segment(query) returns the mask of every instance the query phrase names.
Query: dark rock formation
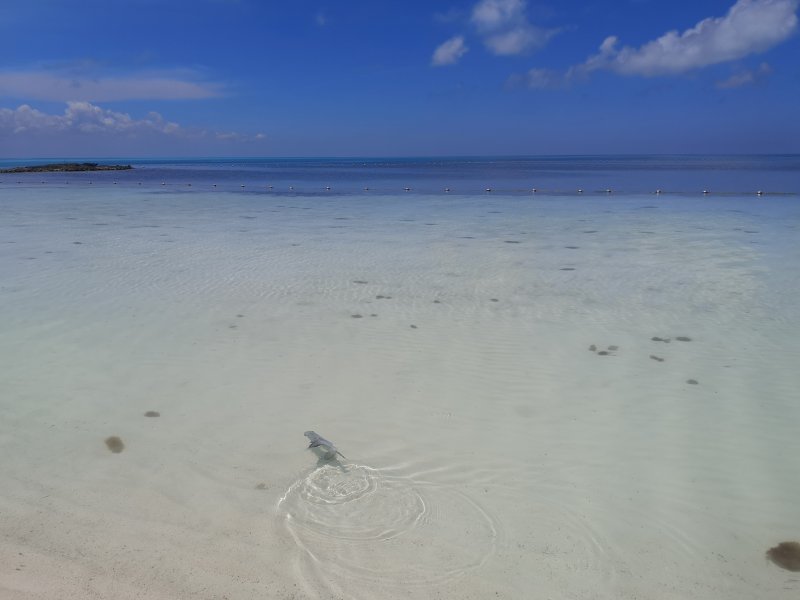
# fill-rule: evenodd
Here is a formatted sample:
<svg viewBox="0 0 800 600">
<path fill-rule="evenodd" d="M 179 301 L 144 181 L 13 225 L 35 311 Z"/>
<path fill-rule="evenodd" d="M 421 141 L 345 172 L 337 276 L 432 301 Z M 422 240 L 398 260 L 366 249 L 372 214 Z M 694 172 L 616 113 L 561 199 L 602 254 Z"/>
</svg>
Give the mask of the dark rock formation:
<svg viewBox="0 0 800 600">
<path fill-rule="evenodd" d="M 18 167 L 0 170 L 0 173 L 29 173 L 52 172 L 67 172 L 90 171 L 105 171 L 128 170 L 134 168 L 130 165 L 103 165 L 96 163 L 83 162 L 85 163 L 58 163 Z"/>
</svg>

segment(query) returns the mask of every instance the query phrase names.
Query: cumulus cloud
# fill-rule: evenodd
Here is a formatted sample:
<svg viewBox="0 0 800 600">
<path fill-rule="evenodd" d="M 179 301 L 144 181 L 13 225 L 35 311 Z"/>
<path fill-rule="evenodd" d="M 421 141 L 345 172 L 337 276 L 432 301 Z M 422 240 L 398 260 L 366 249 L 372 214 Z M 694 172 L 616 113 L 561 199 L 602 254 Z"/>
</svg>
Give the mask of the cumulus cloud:
<svg viewBox="0 0 800 600">
<path fill-rule="evenodd" d="M 24 99 L 65 102 L 72 101 L 101 102 L 128 100 L 155 100 L 202 99 L 220 96 L 222 92 L 221 87 L 217 84 L 194 81 L 189 78 L 155 74 L 103 77 L 95 77 L 84 75 L 71 76 L 64 72 L 48 72 L 40 70 L 18 71 L 0 71 L 0 96 Z"/>
<path fill-rule="evenodd" d="M 772 72 L 772 68 L 766 63 L 761 63 L 757 68 L 749 70 L 741 70 L 735 73 L 726 79 L 716 83 L 716 87 L 723 89 L 730 89 L 755 84 L 763 80 Z"/>
<path fill-rule="evenodd" d="M 526 4 L 525 0 L 481 0 L 474 6 L 471 17 L 471 22 L 482 37 L 485 45 L 493 53 L 497 55 L 516 55 L 545 45 L 558 31 L 553 29 L 549 30 L 538 27 L 530 23 L 525 12 Z"/>
<path fill-rule="evenodd" d="M 248 141 L 265 139 L 263 133 L 254 136 L 232 133 L 219 133 L 183 127 L 176 123 L 165 120 L 161 115 L 155 112 L 150 112 L 142 118 L 136 119 L 125 113 L 109 110 L 87 102 L 76 101 L 68 102 L 63 114 L 48 114 L 25 104 L 15 109 L 0 108 L 0 135 L 25 137 L 36 136 L 48 136 L 65 134 L 108 135 L 133 137 L 142 136 L 161 136 L 187 138 L 200 138 L 212 135 L 219 139 L 233 139 L 237 141 Z"/>
<path fill-rule="evenodd" d="M 455 64 L 469 49 L 465 44 L 464 37 L 459 35 L 449 39 L 436 48 L 433 54 L 431 64 L 434 66 L 442 66 Z"/>
<path fill-rule="evenodd" d="M 738 0 L 723 17 L 705 19 L 683 32 L 671 31 L 637 48 L 626 46 L 618 48 L 618 40 L 614 35 L 605 39 L 598 54 L 592 56 L 581 66 L 575 69 L 588 72 L 600 69 L 606 69 L 625 75 L 651 76 L 680 74 L 695 69 L 739 59 L 751 54 L 763 52 L 788 38 L 797 28 L 797 16 L 798 0 Z"/>
<path fill-rule="evenodd" d="M 540 68 L 533 68 L 523 75 L 514 77 L 510 80 L 510 84 L 517 85 L 520 83 L 532 89 L 556 89 L 564 87 L 567 83 L 565 76 L 561 73 L 555 70 Z"/>
<path fill-rule="evenodd" d="M 683 32 L 671 31 L 637 48 L 621 45 L 616 35 L 606 37 L 595 54 L 582 63 L 563 71 L 535 68 L 522 75 L 513 75 L 509 80 L 510 86 L 522 84 L 535 89 L 550 89 L 564 87 L 597 71 L 604 70 L 627 76 L 654 76 L 677 75 L 710 66 L 738 60 L 750 55 L 763 52 L 784 41 L 797 30 L 798 19 L 796 13 L 800 0 L 738 0 L 723 17 L 706 18 Z M 718 88 L 731 88 L 749 84 L 764 78 L 772 71 L 764 62 L 757 70 L 736 73 L 728 79 L 717 83 Z"/>
</svg>

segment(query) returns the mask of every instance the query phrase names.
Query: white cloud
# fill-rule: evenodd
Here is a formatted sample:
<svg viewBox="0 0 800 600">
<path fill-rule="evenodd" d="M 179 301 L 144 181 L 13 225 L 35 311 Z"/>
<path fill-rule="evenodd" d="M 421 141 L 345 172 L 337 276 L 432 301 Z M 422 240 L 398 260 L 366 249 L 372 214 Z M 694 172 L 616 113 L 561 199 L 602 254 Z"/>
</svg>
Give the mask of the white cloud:
<svg viewBox="0 0 800 600">
<path fill-rule="evenodd" d="M 706 18 L 684 32 L 671 31 L 637 48 L 626 46 L 618 48 L 618 40 L 614 35 L 606 38 L 600 48 L 600 52 L 575 69 L 587 72 L 600 69 L 606 69 L 625 75 L 657 76 L 683 73 L 695 69 L 739 59 L 751 54 L 763 52 L 788 38 L 796 29 L 798 0 L 738 0 L 724 17 Z"/>
<path fill-rule="evenodd" d="M 653 76 L 676 75 L 713 65 L 738 60 L 749 55 L 763 52 L 782 42 L 796 31 L 798 22 L 796 13 L 800 0 L 738 0 L 723 17 L 705 19 L 683 32 L 671 31 L 637 48 L 626 46 L 619 48 L 619 39 L 613 35 L 605 38 L 598 51 L 584 62 L 563 71 L 535 68 L 522 75 L 512 75 L 508 84 L 513 87 L 521 83 L 534 89 L 557 88 L 564 87 L 596 71 L 605 70 L 628 76 Z M 772 70 L 765 62 L 756 71 L 742 71 L 716 84 L 720 88 L 731 88 L 756 82 L 769 74 Z"/>
<path fill-rule="evenodd" d="M 472 21 L 481 31 L 493 31 L 504 27 L 510 23 L 517 22 L 525 19 L 524 11 L 525 7 L 525 0 L 482 0 L 475 5 L 472 14 Z"/>
<path fill-rule="evenodd" d="M 554 30 L 545 30 L 531 26 L 519 27 L 497 34 L 486 37 L 484 42 L 495 55 L 512 55 L 522 53 L 529 49 L 540 47 L 544 45 L 557 32 Z"/>
<path fill-rule="evenodd" d="M 528 71 L 522 78 L 522 82 L 528 87 L 535 89 L 555 89 L 563 87 L 566 83 L 564 76 L 557 71 L 539 68 L 535 68 Z"/>
<path fill-rule="evenodd" d="M 166 100 L 211 98 L 221 95 L 220 85 L 195 81 L 190 79 L 160 74 L 147 74 L 111 77 L 93 77 L 86 75 L 70 76 L 66 73 L 48 72 L 36 69 L 25 71 L 0 71 L 0 96 L 25 99 L 65 102 L 73 101 L 104 102 L 125 100 L 158 99 Z"/>
<path fill-rule="evenodd" d="M 481 0 L 474 6 L 470 20 L 491 52 L 497 55 L 515 55 L 545 45 L 558 30 L 548 30 L 535 26 L 529 22 L 525 12 L 526 4 L 525 0 Z"/>
<path fill-rule="evenodd" d="M 433 54 L 431 62 L 433 66 L 442 66 L 454 64 L 468 51 L 468 47 L 464 44 L 464 37 L 459 35 L 449 39 L 436 48 Z"/>
<path fill-rule="evenodd" d="M 68 102 L 64 114 L 48 114 L 24 104 L 15 109 L 0 108 L 0 135 L 29 137 L 39 135 L 47 136 L 68 134 L 130 136 L 163 136 L 184 138 L 203 137 L 209 132 L 183 127 L 176 123 L 165 120 L 161 115 L 155 112 L 148 113 L 144 118 L 136 119 L 125 113 L 108 110 L 90 103 L 82 102 Z M 252 136 L 234 133 L 216 133 L 217 139 L 230 139 L 238 141 L 260 140 L 265 138 L 263 134 Z"/>
<path fill-rule="evenodd" d="M 722 89 L 730 89 L 755 84 L 764 79 L 772 72 L 772 68 L 766 63 L 762 63 L 755 69 L 738 71 L 726 79 L 716 83 L 716 87 Z"/>
</svg>

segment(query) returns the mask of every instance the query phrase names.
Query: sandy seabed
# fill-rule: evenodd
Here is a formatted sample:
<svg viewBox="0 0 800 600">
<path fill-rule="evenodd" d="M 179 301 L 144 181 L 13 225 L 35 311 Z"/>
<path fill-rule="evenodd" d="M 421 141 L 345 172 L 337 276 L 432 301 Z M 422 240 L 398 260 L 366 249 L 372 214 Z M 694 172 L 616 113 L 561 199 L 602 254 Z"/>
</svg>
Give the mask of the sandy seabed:
<svg viewBox="0 0 800 600">
<path fill-rule="evenodd" d="M 796 401 L 800 378 L 800 208 L 793 199 L 610 198 L 481 196 L 297 196 L 24 186 L 0 191 L 0 319 L 0 482 L 0 597 L 4 599 L 341 598 L 795 599 L 800 591 L 800 575 L 771 563 L 764 553 L 779 542 L 800 540 L 800 404 Z M 326 461 L 306 448 L 309 428 L 336 442 L 346 459 Z"/>
</svg>

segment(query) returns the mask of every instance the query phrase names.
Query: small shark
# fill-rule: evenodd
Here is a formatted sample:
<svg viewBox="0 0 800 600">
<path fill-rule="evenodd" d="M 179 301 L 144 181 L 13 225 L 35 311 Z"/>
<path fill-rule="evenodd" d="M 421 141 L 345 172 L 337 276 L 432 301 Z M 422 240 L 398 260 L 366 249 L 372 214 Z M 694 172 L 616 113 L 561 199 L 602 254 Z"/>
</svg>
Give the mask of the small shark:
<svg viewBox="0 0 800 600">
<path fill-rule="evenodd" d="M 336 447 L 333 443 L 317 434 L 315 431 L 307 431 L 303 433 L 310 441 L 308 448 L 321 448 L 326 451 L 324 458 L 328 460 L 335 458 L 337 454 L 346 460 L 346 458 Z"/>
</svg>

